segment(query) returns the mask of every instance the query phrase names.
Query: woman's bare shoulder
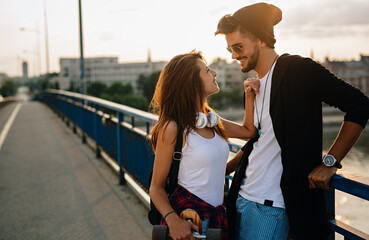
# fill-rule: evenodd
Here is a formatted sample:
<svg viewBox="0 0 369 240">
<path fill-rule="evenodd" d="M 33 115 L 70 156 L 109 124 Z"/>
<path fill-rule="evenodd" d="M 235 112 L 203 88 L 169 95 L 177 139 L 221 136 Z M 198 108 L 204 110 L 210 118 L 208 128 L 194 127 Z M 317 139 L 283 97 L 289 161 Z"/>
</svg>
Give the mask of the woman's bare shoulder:
<svg viewBox="0 0 369 240">
<path fill-rule="evenodd" d="M 176 138 L 178 129 L 177 125 L 175 121 L 171 120 L 172 121 L 167 121 L 164 125 L 164 127 L 159 131 L 159 135 L 163 136 L 161 138 L 163 142 L 169 143 L 171 142 Z"/>
</svg>

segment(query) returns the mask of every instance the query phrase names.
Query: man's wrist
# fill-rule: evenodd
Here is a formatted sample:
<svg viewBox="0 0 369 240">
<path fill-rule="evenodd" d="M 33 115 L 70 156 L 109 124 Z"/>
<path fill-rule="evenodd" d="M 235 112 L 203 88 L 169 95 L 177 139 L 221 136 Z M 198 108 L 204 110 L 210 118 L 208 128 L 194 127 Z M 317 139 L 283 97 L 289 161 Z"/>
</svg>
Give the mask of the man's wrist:
<svg viewBox="0 0 369 240">
<path fill-rule="evenodd" d="M 323 161 L 322 159 L 323 164 L 327 167 L 335 167 L 339 169 L 343 167 L 342 166 L 338 160 L 332 155 L 330 154 L 328 154 L 323 156 Z"/>
</svg>

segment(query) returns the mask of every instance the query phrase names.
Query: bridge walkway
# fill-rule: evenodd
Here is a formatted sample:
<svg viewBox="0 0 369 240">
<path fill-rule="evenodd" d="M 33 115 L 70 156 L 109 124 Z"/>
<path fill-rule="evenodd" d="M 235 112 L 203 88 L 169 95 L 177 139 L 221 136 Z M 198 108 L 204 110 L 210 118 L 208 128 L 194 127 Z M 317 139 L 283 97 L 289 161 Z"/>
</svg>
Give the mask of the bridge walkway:
<svg viewBox="0 0 369 240">
<path fill-rule="evenodd" d="M 0 134 L 4 131 L 4 127 L 13 113 L 18 111 L 0 149 L 0 239 L 109 239 L 140 240 L 151 239 L 151 226 L 147 219 L 147 210 L 128 187 L 119 185 L 117 177 L 104 161 L 95 157 L 95 153 L 69 128 L 46 106 L 40 102 L 28 102 L 24 103 L 12 103 L 2 107 L 0 111 Z"/>
</svg>

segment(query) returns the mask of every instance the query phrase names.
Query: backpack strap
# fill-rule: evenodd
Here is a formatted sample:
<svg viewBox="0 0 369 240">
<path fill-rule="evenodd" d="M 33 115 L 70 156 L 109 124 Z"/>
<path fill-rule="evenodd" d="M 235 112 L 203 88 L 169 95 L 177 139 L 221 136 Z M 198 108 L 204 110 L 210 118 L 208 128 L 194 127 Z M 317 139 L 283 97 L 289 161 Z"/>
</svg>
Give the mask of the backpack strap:
<svg viewBox="0 0 369 240">
<path fill-rule="evenodd" d="M 169 188 L 167 192 L 170 195 L 174 190 L 177 185 L 178 181 L 178 176 L 180 161 L 182 158 L 182 153 L 183 137 L 183 133 L 182 129 L 180 129 L 177 135 L 177 138 L 175 148 L 173 155 L 172 161 L 169 174 L 168 173 L 169 183 Z"/>
<path fill-rule="evenodd" d="M 182 129 L 179 129 L 177 136 L 175 148 L 169 173 L 166 181 L 165 188 L 167 194 L 172 194 L 177 185 L 178 179 L 178 174 L 180 161 L 182 157 L 182 149 L 183 137 L 183 133 Z M 150 197 L 150 210 L 148 214 L 148 219 L 152 225 L 159 225 L 162 219 L 162 216 L 155 206 Z M 149 176 L 149 186 L 151 185 L 152 171 L 151 172 Z"/>
<path fill-rule="evenodd" d="M 177 138 L 175 148 L 173 155 L 172 161 L 180 161 L 182 158 L 182 153 L 183 137 L 183 133 L 181 129 L 177 135 Z"/>
</svg>

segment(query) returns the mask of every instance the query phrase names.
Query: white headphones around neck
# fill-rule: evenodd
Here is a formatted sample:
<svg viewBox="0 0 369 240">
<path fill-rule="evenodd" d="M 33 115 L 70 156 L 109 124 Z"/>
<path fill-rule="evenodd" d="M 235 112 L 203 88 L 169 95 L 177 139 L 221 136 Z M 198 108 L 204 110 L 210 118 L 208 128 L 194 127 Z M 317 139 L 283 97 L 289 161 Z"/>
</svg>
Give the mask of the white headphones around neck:
<svg viewBox="0 0 369 240">
<path fill-rule="evenodd" d="M 206 127 L 204 126 L 210 127 L 210 128 L 215 126 L 218 124 L 219 118 L 217 114 L 213 112 L 208 112 L 208 115 L 205 114 L 201 112 L 198 112 L 197 114 L 197 118 L 196 127 L 201 129 L 202 128 Z"/>
</svg>

